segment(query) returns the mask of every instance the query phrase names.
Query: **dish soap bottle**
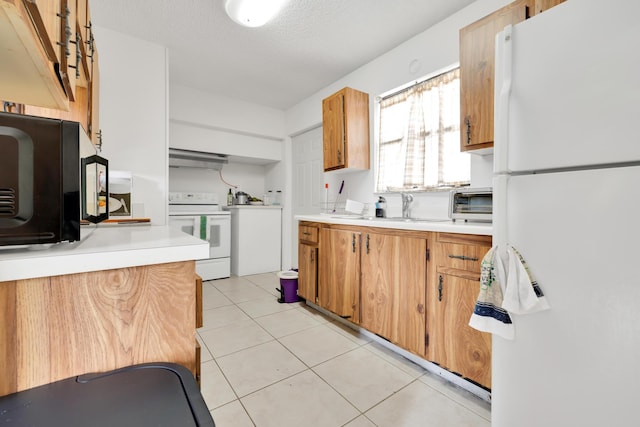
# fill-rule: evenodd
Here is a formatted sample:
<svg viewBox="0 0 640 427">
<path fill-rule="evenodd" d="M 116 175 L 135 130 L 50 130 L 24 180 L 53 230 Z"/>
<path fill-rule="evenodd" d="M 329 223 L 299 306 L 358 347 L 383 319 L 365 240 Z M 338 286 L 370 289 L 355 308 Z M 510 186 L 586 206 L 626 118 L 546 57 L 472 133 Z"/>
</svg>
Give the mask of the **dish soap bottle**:
<svg viewBox="0 0 640 427">
<path fill-rule="evenodd" d="M 227 195 L 227 206 L 229 206 L 233 205 L 233 196 L 231 188 L 230 188 Z"/>
</svg>

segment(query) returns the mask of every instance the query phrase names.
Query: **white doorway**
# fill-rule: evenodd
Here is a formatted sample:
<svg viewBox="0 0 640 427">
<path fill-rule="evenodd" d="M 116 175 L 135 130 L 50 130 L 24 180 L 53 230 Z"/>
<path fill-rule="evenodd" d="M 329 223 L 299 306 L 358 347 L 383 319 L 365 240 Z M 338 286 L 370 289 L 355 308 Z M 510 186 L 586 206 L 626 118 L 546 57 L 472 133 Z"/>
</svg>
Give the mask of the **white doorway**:
<svg viewBox="0 0 640 427">
<path fill-rule="evenodd" d="M 293 218 L 297 215 L 316 214 L 321 213 L 321 204 L 323 200 L 324 189 L 323 152 L 323 143 L 322 126 L 318 126 L 292 138 L 292 210 L 292 265 L 298 265 L 298 242 L 297 221 Z"/>
</svg>

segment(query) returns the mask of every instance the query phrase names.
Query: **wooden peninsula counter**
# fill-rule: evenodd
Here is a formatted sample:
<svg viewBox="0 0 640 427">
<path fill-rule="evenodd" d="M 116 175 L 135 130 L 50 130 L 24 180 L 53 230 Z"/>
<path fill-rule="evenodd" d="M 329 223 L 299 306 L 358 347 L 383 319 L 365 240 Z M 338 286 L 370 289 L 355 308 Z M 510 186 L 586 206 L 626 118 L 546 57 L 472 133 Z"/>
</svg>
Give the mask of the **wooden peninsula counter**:
<svg viewBox="0 0 640 427">
<path fill-rule="evenodd" d="M 89 235 L 78 242 L 38 247 L 0 248 L 0 357 L 2 373 L 0 377 L 0 396 L 84 373 L 107 371 L 134 364 L 160 361 L 178 363 L 188 368 L 197 378 L 199 370 L 195 332 L 197 311 L 195 260 L 207 258 L 209 249 L 206 242 L 164 226 L 99 227 L 88 230 Z"/>
</svg>

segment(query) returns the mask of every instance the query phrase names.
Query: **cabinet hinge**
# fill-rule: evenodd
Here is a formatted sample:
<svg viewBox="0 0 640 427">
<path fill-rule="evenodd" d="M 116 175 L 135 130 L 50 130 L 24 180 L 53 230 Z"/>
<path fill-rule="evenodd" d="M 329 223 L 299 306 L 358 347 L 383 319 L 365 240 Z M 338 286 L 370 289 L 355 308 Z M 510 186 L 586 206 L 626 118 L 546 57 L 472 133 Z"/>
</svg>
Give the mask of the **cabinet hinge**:
<svg viewBox="0 0 640 427">
<path fill-rule="evenodd" d="M 426 260 L 429 261 L 430 259 L 430 249 L 427 249 L 426 252 Z"/>
</svg>

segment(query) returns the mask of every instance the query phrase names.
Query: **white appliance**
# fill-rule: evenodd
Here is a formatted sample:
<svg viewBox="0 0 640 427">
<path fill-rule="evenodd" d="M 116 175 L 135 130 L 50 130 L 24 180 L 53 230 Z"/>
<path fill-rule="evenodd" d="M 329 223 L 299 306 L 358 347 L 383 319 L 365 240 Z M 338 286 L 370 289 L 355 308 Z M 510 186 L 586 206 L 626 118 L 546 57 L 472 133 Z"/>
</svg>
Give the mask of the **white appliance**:
<svg viewBox="0 0 640 427">
<path fill-rule="evenodd" d="M 497 35 L 496 44 L 496 115 L 493 194 L 494 245 L 510 244 L 523 255 L 552 309 L 538 313 L 513 316 L 517 336 L 512 341 L 493 336 L 492 427 L 615 426 L 640 426 L 640 412 L 637 407 L 640 378 L 640 277 L 638 272 L 640 225 L 640 191 L 640 144 L 637 127 L 640 118 L 639 47 L 640 39 L 640 2 L 619 0 L 570 0 Z"/>
<path fill-rule="evenodd" d="M 221 278 L 230 277 L 231 231 L 231 224 L 229 212 L 221 210 L 217 194 L 207 193 L 171 192 L 169 196 L 169 225 L 208 242 L 210 247 L 210 258 L 196 261 L 196 272 L 205 280 L 211 280 Z"/>
<path fill-rule="evenodd" d="M 278 271 L 281 270 L 282 210 L 280 206 L 263 206 L 238 205 L 225 207 L 231 212 L 232 235 L 231 258 L 231 272 L 235 275 L 240 276 Z"/>
</svg>

